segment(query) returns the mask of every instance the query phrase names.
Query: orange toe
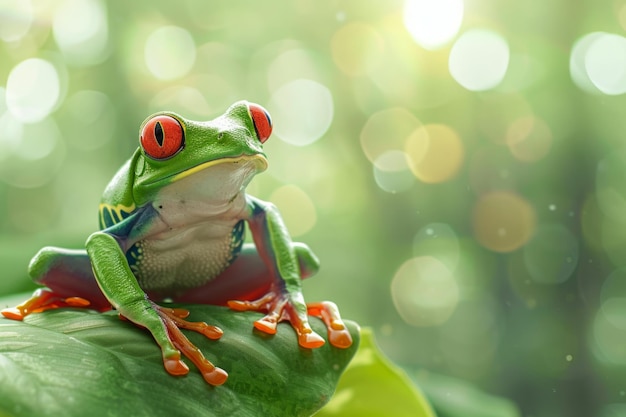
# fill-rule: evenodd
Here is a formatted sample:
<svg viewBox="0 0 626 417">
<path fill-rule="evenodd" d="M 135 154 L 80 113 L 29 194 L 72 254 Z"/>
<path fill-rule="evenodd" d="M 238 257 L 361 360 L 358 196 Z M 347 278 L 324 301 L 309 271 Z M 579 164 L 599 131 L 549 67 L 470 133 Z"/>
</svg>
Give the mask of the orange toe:
<svg viewBox="0 0 626 417">
<path fill-rule="evenodd" d="M 9 307 L 11 308 L 6 308 L 1 311 L 0 313 L 6 318 L 19 321 L 23 320 L 25 316 L 21 310 L 17 308 L 13 307 Z"/>
<path fill-rule="evenodd" d="M 341 330 L 331 329 L 329 331 L 329 342 L 335 347 L 344 349 L 350 347 L 352 344 L 352 338 L 348 330 L 344 327 L 345 328 Z"/>
<path fill-rule="evenodd" d="M 178 358 L 174 357 L 175 358 L 164 358 L 164 366 L 167 372 L 172 375 L 178 376 L 182 375 L 186 375 L 189 371 L 188 366 Z"/>
<path fill-rule="evenodd" d="M 202 375 L 206 382 L 213 386 L 217 386 L 221 385 L 228 379 L 228 375 L 225 371 L 220 368 L 215 367 L 213 370 L 204 372 L 203 371 Z"/>
<path fill-rule="evenodd" d="M 305 348 L 313 349 L 318 348 L 324 345 L 325 343 L 324 339 L 321 336 L 314 332 L 306 332 L 308 333 L 303 333 L 299 335 L 298 340 L 299 338 L 299 345 Z"/>
<path fill-rule="evenodd" d="M 258 320 L 254 322 L 254 327 L 259 330 L 268 334 L 276 334 L 276 329 L 277 325 L 276 321 L 268 320 L 267 318 L 263 318 Z"/>
</svg>

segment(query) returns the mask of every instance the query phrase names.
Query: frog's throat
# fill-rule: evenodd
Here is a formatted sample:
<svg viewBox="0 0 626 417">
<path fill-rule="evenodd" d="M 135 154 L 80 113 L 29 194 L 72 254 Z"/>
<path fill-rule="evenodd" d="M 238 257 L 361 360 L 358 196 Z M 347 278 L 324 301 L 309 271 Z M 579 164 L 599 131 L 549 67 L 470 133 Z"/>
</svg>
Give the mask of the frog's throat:
<svg viewBox="0 0 626 417">
<path fill-rule="evenodd" d="M 171 178 L 171 182 L 175 182 L 207 168 L 224 163 L 228 163 L 253 162 L 257 163 L 257 168 L 259 172 L 264 171 L 268 166 L 267 158 L 260 154 L 255 154 L 253 155 L 245 155 L 234 157 L 221 158 L 209 161 L 195 166 L 172 176 Z"/>
</svg>

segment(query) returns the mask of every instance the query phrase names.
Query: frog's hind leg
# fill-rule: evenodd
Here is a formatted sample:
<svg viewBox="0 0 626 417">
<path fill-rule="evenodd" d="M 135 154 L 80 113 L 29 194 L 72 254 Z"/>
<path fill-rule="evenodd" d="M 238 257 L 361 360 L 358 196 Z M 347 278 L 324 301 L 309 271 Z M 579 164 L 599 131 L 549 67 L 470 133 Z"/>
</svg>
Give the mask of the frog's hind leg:
<svg viewBox="0 0 626 417">
<path fill-rule="evenodd" d="M 192 289 L 184 293 L 173 297 L 174 301 L 179 302 L 198 303 L 216 305 L 227 305 L 230 300 L 254 300 L 263 296 L 271 289 L 273 278 L 270 271 L 253 244 L 246 243 L 237 257 L 231 265 L 219 275 L 201 287 Z M 302 280 L 316 274 L 319 268 L 319 261 L 305 243 L 292 242 L 298 262 Z"/>
<path fill-rule="evenodd" d="M 32 260 L 29 266 L 29 273 L 33 281 L 46 287 L 37 290 L 30 299 L 15 307 L 2 310 L 1 314 L 10 319 L 21 320 L 29 314 L 55 308 L 66 307 L 86 307 L 98 310 L 108 310 L 111 306 L 100 290 L 93 274 L 90 261 L 85 250 L 72 250 L 50 247 L 45 247 Z"/>
</svg>

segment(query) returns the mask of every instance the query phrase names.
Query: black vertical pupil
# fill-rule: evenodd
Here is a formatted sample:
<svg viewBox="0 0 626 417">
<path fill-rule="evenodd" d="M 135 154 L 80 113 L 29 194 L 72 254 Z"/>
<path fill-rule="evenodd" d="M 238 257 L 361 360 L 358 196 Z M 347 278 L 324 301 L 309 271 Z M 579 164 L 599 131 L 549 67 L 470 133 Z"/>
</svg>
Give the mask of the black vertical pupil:
<svg viewBox="0 0 626 417">
<path fill-rule="evenodd" d="M 157 121 L 155 125 L 154 131 L 156 140 L 159 146 L 161 147 L 163 146 L 164 138 L 164 134 L 161 122 Z"/>
</svg>

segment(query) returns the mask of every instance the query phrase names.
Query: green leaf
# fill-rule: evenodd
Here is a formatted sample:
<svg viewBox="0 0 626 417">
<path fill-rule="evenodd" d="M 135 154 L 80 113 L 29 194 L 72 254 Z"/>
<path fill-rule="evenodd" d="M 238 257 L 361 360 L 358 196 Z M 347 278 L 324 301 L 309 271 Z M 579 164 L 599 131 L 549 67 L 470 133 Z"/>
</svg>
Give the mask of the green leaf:
<svg viewBox="0 0 626 417">
<path fill-rule="evenodd" d="M 355 357 L 341 378 L 335 395 L 328 405 L 318 413 L 315 417 L 386 417 L 390 416 L 399 417 L 436 417 L 427 400 L 403 371 L 390 363 L 382 354 L 374 342 L 371 330 L 367 329 L 361 329 L 361 344 Z"/>
<path fill-rule="evenodd" d="M 252 329 L 252 323 L 261 316 L 257 313 L 241 313 L 217 306 L 185 305 L 191 311 L 190 320 L 207 322 L 221 327 L 225 333 L 219 341 L 213 341 L 193 332 L 185 332 L 212 362 L 229 372 L 229 378 L 223 386 L 214 387 L 207 385 L 192 364 L 190 374 L 183 377 L 171 377 L 163 368 L 160 351 L 148 332 L 118 318 L 115 313 L 100 314 L 89 310 L 65 309 L 30 315 L 22 322 L 0 319 L 0 417 L 40 416 L 175 416 L 310 416 L 330 399 L 341 374 L 356 351 L 359 341 L 358 325 L 347 322 L 355 342 L 351 348 L 343 350 L 327 345 L 315 350 L 299 348 L 295 333 L 287 323 L 279 324 L 277 335 L 269 336 Z M 311 324 L 315 331 L 325 335 L 325 327 L 319 319 L 311 318 Z"/>
<path fill-rule="evenodd" d="M 520 417 L 521 413 L 517 406 L 511 400 L 486 393 L 467 382 L 455 378 L 418 370 L 414 375 L 416 380 L 428 396 L 437 412 L 442 417 Z"/>
</svg>

